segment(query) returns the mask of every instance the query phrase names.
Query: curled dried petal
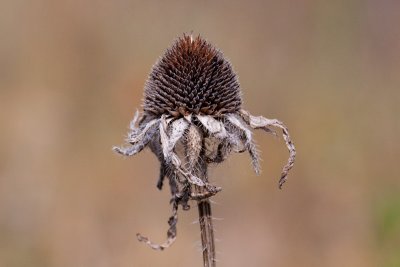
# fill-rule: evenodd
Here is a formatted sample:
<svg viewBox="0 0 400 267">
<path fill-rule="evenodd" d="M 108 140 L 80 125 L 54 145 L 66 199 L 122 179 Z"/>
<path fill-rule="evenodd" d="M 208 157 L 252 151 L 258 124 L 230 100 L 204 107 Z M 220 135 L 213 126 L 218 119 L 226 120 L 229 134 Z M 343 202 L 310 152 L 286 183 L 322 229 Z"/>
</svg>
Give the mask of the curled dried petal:
<svg viewBox="0 0 400 267">
<path fill-rule="evenodd" d="M 201 123 L 211 134 L 220 139 L 222 139 L 227 137 L 227 133 L 225 128 L 222 122 L 217 120 L 210 116 L 197 115 L 197 117 Z"/>
<path fill-rule="evenodd" d="M 176 226 L 178 219 L 178 215 L 177 213 L 178 209 L 178 205 L 177 203 L 173 203 L 173 207 L 172 214 L 168 221 L 169 226 L 170 226 L 167 232 L 167 239 L 164 243 L 160 244 L 155 243 L 151 241 L 148 237 L 143 236 L 139 233 L 137 233 L 137 239 L 141 242 L 143 242 L 153 249 L 156 250 L 161 250 L 161 251 L 169 247 L 173 244 L 176 239 L 176 233 L 177 235 Z"/>
<path fill-rule="evenodd" d="M 245 142 L 245 146 L 249 153 L 252 160 L 252 162 L 253 168 L 257 175 L 260 173 L 260 169 L 259 156 L 255 146 L 253 142 L 252 141 L 252 132 L 246 126 L 239 117 L 238 117 L 233 114 L 230 114 L 226 116 L 229 122 L 233 125 L 238 129 L 244 133 L 246 139 Z"/>
<path fill-rule="evenodd" d="M 245 119 L 245 120 L 252 128 L 256 129 L 260 128 L 265 129 L 270 129 L 267 127 L 271 126 L 276 127 L 282 129 L 284 139 L 287 147 L 289 151 L 289 156 L 287 164 L 284 167 L 282 171 L 281 177 L 279 181 L 279 188 L 281 189 L 283 185 L 286 181 L 288 173 L 293 166 L 295 161 L 296 154 L 296 150 L 294 145 L 292 141 L 287 127 L 280 121 L 276 119 L 268 119 L 262 116 L 252 116 L 248 111 L 241 110 L 241 114 Z"/>
</svg>

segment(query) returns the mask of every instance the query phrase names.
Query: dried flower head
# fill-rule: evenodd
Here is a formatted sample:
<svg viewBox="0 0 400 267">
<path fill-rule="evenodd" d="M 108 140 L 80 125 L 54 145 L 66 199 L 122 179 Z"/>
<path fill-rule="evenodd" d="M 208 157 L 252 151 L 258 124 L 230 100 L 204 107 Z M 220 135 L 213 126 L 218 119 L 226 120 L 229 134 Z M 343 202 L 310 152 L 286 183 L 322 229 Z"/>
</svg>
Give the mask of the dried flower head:
<svg viewBox="0 0 400 267">
<path fill-rule="evenodd" d="M 253 116 L 241 107 L 242 102 L 239 83 L 230 63 L 223 57 L 222 53 L 209 43 L 200 37 L 195 38 L 185 35 L 176 40 L 172 47 L 168 49 L 152 69 L 145 87 L 144 104 L 144 110 L 140 119 L 137 111 L 131 124 L 127 139 L 129 145 L 125 147 L 114 147 L 115 151 L 126 156 L 131 156 L 136 154 L 146 147 L 150 148 L 160 161 L 160 175 L 158 180 L 157 187 L 162 189 L 164 178 L 168 178 L 172 196 L 173 214 L 169 221 L 170 227 L 166 243 L 159 245 L 152 243 L 146 238 L 138 234 L 138 239 L 145 242 L 155 249 L 163 249 L 169 246 L 176 238 L 177 209 L 180 204 L 185 209 L 189 208 L 188 201 L 192 199 L 200 201 L 216 194 L 222 189 L 208 183 L 207 174 L 207 163 L 222 163 L 231 152 L 249 152 L 254 170 L 258 174 L 260 170 L 259 157 L 253 141 L 252 129 L 262 129 L 267 132 L 275 134 L 271 127 L 282 128 L 283 136 L 290 153 L 289 160 L 283 169 L 279 184 L 280 188 L 286 180 L 287 174 L 294 164 L 295 156 L 295 149 L 287 129 L 282 122 L 275 119 L 268 119 L 261 116 Z M 180 145 L 184 149 L 177 149 Z"/>
<path fill-rule="evenodd" d="M 192 39 L 187 36 L 178 40 L 165 54 L 153 68 L 146 85 L 145 90 L 144 111 L 160 117 L 163 114 L 168 114 L 174 117 L 185 116 L 192 114 L 219 116 L 223 114 L 239 112 L 241 106 L 240 87 L 236 76 L 230 64 L 223 56 L 221 52 L 201 38 Z"/>
</svg>

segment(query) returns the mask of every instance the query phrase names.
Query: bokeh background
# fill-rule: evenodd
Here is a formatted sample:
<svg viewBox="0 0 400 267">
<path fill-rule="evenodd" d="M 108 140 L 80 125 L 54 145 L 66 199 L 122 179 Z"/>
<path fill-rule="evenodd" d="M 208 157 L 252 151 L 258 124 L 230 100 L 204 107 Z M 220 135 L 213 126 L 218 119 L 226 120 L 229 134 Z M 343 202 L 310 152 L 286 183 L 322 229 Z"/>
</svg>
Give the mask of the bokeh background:
<svg viewBox="0 0 400 267">
<path fill-rule="evenodd" d="M 400 178 L 398 172 L 400 125 L 400 3 L 394 0 L 336 1 L 100 1 L 1 0 L 0 8 L 0 267 L 89 266 L 202 266 L 196 205 L 188 212 L 180 212 L 177 242 L 165 252 L 153 251 L 136 240 L 135 234 L 140 231 L 156 241 L 164 241 L 170 211 L 168 190 L 158 191 L 155 186 L 158 175 L 158 161 L 148 150 L 133 158 L 125 159 L 111 152 L 112 145 L 121 144 L 135 110 L 141 108 L 142 89 L 151 67 L 175 38 L 191 31 L 200 34 L 220 48 L 233 64 L 240 77 L 245 107 L 253 113 L 283 120 L 289 127 L 298 151 L 297 163 L 282 191 L 276 187 L 280 172 L 288 156 L 283 140 L 258 131 L 255 136 L 263 157 L 261 176 L 254 176 L 247 154 L 234 155 L 225 163 L 210 170 L 211 179 L 224 190 L 213 199 L 217 234 L 218 266 L 252 266 L 400 267 Z"/>
</svg>

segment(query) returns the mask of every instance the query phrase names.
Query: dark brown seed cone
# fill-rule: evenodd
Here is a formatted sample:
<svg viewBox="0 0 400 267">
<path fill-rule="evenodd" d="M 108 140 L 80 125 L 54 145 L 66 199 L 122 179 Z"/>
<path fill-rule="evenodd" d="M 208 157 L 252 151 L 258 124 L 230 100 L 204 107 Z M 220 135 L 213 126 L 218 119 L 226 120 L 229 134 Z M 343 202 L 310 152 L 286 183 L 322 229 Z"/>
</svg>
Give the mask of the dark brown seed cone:
<svg viewBox="0 0 400 267">
<path fill-rule="evenodd" d="M 239 111 L 241 106 L 241 98 L 239 82 L 229 62 L 225 59 L 220 51 L 200 37 L 193 38 L 190 36 L 184 35 L 175 42 L 171 48 L 169 48 L 152 69 L 145 87 L 144 111 L 151 113 L 157 116 L 164 114 L 170 114 L 176 117 L 191 114 L 202 114 L 218 116 L 227 113 L 231 113 Z"/>
</svg>

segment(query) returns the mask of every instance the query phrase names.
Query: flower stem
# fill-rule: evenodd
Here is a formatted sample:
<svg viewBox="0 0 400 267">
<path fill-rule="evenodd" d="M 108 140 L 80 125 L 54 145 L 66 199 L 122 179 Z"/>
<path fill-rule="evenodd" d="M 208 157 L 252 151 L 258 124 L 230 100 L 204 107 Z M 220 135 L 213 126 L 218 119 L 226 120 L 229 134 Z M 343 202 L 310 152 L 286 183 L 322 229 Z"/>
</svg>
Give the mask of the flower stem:
<svg viewBox="0 0 400 267">
<path fill-rule="evenodd" d="M 215 246 L 214 233 L 214 229 L 212 219 L 211 204 L 209 198 L 205 198 L 197 201 L 198 207 L 201 238 L 202 245 L 203 261 L 204 267 L 216 267 Z M 197 166 L 197 174 L 205 184 L 208 184 L 208 176 L 207 165 L 206 161 L 204 157 L 204 153 L 200 153 L 200 159 Z M 208 193 L 208 189 L 204 186 L 194 186 L 195 192 L 200 195 L 204 195 Z"/>
<path fill-rule="evenodd" d="M 216 267 L 215 254 L 214 230 L 213 226 L 212 219 L 211 205 L 209 199 L 198 201 L 198 205 L 199 219 L 201 234 L 202 247 L 204 267 Z"/>
</svg>

